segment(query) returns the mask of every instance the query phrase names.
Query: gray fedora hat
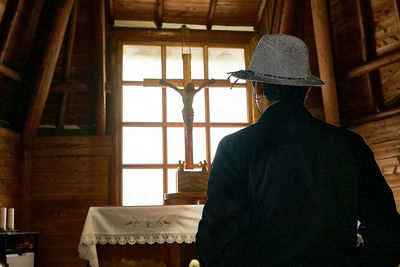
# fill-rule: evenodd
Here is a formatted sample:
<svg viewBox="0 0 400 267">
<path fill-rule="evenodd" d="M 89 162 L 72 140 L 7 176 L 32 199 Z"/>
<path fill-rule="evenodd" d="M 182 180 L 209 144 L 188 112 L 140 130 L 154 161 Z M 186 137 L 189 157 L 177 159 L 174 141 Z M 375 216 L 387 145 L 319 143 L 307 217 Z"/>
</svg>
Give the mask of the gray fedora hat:
<svg viewBox="0 0 400 267">
<path fill-rule="evenodd" d="M 241 70 L 228 73 L 239 79 L 282 85 L 303 86 L 323 86 L 325 83 L 317 77 L 311 74 L 309 63 L 309 53 L 306 44 L 300 39 L 294 36 L 279 34 L 267 34 L 262 37 L 259 42 L 253 53 L 251 61 L 247 70 Z"/>
</svg>

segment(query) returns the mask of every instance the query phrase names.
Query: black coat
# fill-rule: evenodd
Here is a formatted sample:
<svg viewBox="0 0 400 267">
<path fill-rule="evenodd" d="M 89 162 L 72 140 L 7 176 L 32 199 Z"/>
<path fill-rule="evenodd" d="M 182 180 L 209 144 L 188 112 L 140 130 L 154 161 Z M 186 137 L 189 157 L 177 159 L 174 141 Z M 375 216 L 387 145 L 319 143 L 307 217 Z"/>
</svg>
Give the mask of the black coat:
<svg viewBox="0 0 400 267">
<path fill-rule="evenodd" d="M 400 216 L 397 212 L 392 192 L 375 161 L 373 153 L 358 134 L 323 122 L 313 117 L 304 106 L 278 103 L 265 110 L 258 123 L 223 138 L 218 147 L 211 169 L 207 192 L 207 199 L 196 237 L 196 246 L 201 266 L 244 266 L 249 267 L 270 266 L 392 266 L 395 262 L 400 263 Z M 364 240 L 364 247 L 356 249 L 357 220 L 361 221 L 362 225 L 360 231 Z"/>
</svg>

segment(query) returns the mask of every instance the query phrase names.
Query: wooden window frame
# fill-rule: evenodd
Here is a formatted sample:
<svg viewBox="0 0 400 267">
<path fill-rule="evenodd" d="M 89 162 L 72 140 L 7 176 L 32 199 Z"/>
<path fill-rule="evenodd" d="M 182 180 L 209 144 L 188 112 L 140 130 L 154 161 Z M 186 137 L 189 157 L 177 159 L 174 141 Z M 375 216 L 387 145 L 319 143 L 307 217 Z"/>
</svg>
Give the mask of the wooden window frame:
<svg viewBox="0 0 400 267">
<path fill-rule="evenodd" d="M 123 86 L 143 86 L 143 81 L 123 81 L 122 74 L 123 46 L 128 45 L 140 45 L 157 46 L 161 47 L 162 74 L 162 78 L 166 79 L 166 48 L 171 46 L 182 47 L 180 42 L 135 41 L 119 40 L 117 43 L 117 65 L 118 78 L 116 83 L 117 87 L 115 91 L 116 99 L 116 112 L 115 117 L 117 121 L 115 132 L 115 149 L 117 154 L 115 158 L 116 172 L 116 193 L 116 205 L 122 205 L 122 190 L 123 186 L 122 169 L 163 169 L 163 194 L 168 193 L 168 169 L 178 168 L 178 163 L 174 164 L 168 163 L 167 130 L 168 127 L 184 127 L 184 122 L 167 122 L 166 101 L 166 97 L 167 91 L 165 86 L 160 86 L 162 89 L 162 122 L 122 122 L 122 90 Z M 123 127 L 162 127 L 163 149 L 163 162 L 160 164 L 122 164 L 122 157 L 123 150 L 122 143 L 122 131 Z M 211 165 L 211 128 L 224 127 L 246 127 L 254 123 L 254 118 L 253 114 L 254 106 L 254 101 L 252 101 L 252 92 L 251 85 L 248 81 L 246 84 L 247 100 L 247 114 L 248 118 L 247 123 L 228 123 L 210 122 L 209 87 L 204 88 L 205 112 L 205 122 L 194 122 L 192 127 L 204 127 L 206 138 L 206 159 L 209 169 Z M 244 49 L 245 65 L 248 66 L 250 55 L 248 44 L 194 42 L 190 43 L 191 47 L 203 47 L 204 79 L 208 79 L 208 48 L 240 48 Z M 200 164 L 194 164 L 195 168 L 200 168 Z"/>
</svg>

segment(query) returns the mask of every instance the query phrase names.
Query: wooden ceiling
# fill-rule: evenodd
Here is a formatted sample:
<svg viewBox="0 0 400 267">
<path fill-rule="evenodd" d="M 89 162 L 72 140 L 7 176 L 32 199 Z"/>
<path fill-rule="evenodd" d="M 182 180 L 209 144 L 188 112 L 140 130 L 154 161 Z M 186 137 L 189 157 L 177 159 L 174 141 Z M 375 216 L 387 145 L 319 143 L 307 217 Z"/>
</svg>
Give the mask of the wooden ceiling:
<svg viewBox="0 0 400 267">
<path fill-rule="evenodd" d="M 266 5 L 266 0 L 170 0 L 109 0 L 108 4 L 109 8 L 109 17 L 111 24 L 116 20 L 153 21 L 158 28 L 161 28 L 163 23 L 195 24 L 206 25 L 209 30 L 213 25 L 236 26 L 254 26 L 257 28 Z"/>
</svg>

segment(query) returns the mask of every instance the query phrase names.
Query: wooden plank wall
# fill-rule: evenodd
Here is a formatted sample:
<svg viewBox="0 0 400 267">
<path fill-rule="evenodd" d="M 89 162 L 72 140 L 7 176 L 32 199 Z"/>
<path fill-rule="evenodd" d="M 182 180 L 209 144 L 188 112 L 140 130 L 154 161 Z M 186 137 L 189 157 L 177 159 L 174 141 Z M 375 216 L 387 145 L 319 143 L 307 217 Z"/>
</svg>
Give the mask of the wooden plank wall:
<svg viewBox="0 0 400 267">
<path fill-rule="evenodd" d="M 16 215 L 15 220 L 15 225 L 16 229 L 20 229 L 21 225 L 21 221 L 20 221 L 22 209 L 21 208 L 21 175 L 22 153 L 22 144 L 20 135 L 10 130 L 0 127 L 0 207 L 14 207 Z"/>
<path fill-rule="evenodd" d="M 39 245 L 39 266 L 86 266 L 85 262 L 78 257 L 78 246 L 87 211 L 90 206 L 104 206 L 108 204 L 108 181 L 111 156 L 111 140 L 109 136 L 104 137 L 88 136 L 59 137 L 38 137 L 35 142 L 31 151 L 32 159 L 31 189 L 32 199 L 32 230 L 40 232 Z"/>
<path fill-rule="evenodd" d="M 370 122 L 350 128 L 360 134 L 373 151 L 378 164 L 389 185 L 390 185 L 394 194 L 398 210 L 400 213 L 400 133 L 400 115 L 399 115 L 376 121 Z"/>
</svg>

